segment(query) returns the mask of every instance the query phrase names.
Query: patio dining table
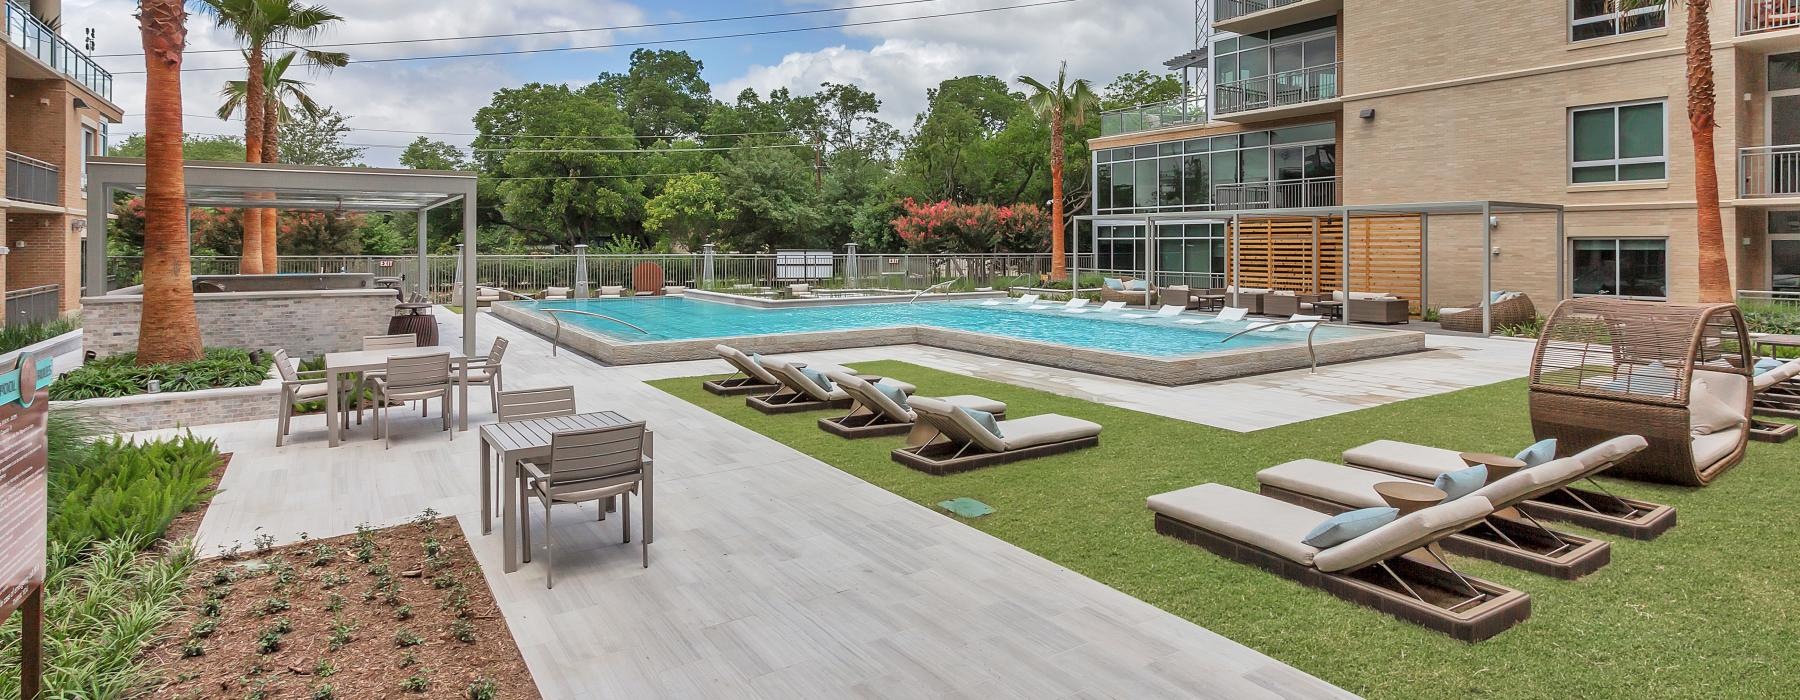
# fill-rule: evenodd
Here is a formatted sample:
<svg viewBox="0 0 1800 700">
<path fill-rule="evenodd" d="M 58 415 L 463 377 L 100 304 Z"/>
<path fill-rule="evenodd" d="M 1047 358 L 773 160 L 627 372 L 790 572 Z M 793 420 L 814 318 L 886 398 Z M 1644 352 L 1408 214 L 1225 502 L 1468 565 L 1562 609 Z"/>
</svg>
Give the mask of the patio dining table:
<svg viewBox="0 0 1800 700">
<path fill-rule="evenodd" d="M 470 358 L 457 350 L 441 347 L 416 347 L 329 353 L 325 355 L 324 373 L 327 385 L 326 416 L 339 416 L 340 376 L 347 374 L 383 369 L 390 358 L 448 353 L 452 364 L 457 367 L 459 391 L 457 414 L 458 430 L 468 430 L 468 366 Z M 329 446 L 337 447 L 341 440 L 341 430 L 339 421 L 331 419 L 328 423 Z"/>
<path fill-rule="evenodd" d="M 517 571 L 521 565 L 520 519 L 529 516 L 518 507 L 521 476 L 518 465 L 521 460 L 547 459 L 550 455 L 553 434 L 561 431 L 608 427 L 633 423 L 631 419 L 612 410 L 536 419 L 491 423 L 480 427 L 481 515 L 483 535 L 491 533 L 493 490 L 491 461 L 497 452 L 505 470 L 503 474 L 504 495 L 501 512 L 505 573 Z M 646 481 L 642 493 L 644 522 L 642 536 L 646 542 L 653 542 L 651 523 L 652 484 Z M 653 458 L 654 431 L 645 429 L 642 453 L 646 459 Z"/>
</svg>

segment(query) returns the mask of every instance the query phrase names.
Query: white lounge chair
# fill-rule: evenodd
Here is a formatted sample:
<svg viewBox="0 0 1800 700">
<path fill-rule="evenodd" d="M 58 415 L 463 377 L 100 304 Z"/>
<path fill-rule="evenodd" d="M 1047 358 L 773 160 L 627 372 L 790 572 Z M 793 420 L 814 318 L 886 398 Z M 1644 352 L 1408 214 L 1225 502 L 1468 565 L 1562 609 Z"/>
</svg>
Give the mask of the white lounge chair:
<svg viewBox="0 0 1800 700">
<path fill-rule="evenodd" d="M 1302 323 L 1262 322 L 1251 323 L 1247 326 L 1247 330 L 1255 330 L 1264 329 L 1272 331 L 1277 330 L 1309 330 L 1318 324 L 1317 322 L 1322 321 L 1323 317 L 1318 315 L 1294 314 L 1286 321 Z"/>
<path fill-rule="evenodd" d="M 571 298 L 572 289 L 568 287 L 551 286 L 546 288 L 542 294 L 541 298 L 545 300 L 566 300 Z"/>
<path fill-rule="evenodd" d="M 1078 297 L 1068 300 L 1060 309 L 1061 311 L 1070 312 L 1083 310 L 1090 303 L 1090 299 Z"/>
<path fill-rule="evenodd" d="M 980 305 L 987 306 L 1010 305 L 1021 305 L 1028 306 L 1037 302 L 1041 297 L 1037 294 L 1026 294 L 1014 300 L 993 299 L 985 300 Z"/>
<path fill-rule="evenodd" d="M 1225 322 L 1236 322 L 1244 320 L 1249 313 L 1249 309 L 1236 307 L 1225 307 L 1212 318 L 1203 318 L 1183 319 L 1177 322 L 1184 324 L 1196 325 Z"/>
<path fill-rule="evenodd" d="M 1102 312 L 1103 313 L 1116 311 L 1125 307 L 1127 302 L 1121 301 L 1105 301 L 1098 309 L 1078 308 L 1064 309 L 1073 313 L 1084 313 L 1092 311 Z"/>
<path fill-rule="evenodd" d="M 1163 305 L 1153 314 L 1127 313 L 1120 315 L 1120 318 L 1128 318 L 1132 319 L 1154 317 L 1172 317 L 1180 315 L 1186 308 L 1181 305 Z"/>
</svg>

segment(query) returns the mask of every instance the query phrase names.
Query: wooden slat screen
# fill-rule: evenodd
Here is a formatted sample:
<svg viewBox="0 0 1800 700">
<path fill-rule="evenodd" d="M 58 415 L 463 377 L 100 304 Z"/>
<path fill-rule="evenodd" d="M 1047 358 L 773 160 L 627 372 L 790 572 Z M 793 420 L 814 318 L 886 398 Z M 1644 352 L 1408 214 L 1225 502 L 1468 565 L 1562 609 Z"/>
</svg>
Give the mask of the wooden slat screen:
<svg viewBox="0 0 1800 700">
<path fill-rule="evenodd" d="M 1343 234 L 1339 217 L 1318 218 L 1316 245 L 1314 218 L 1272 218 L 1243 220 L 1239 240 L 1244 252 L 1239 262 L 1242 281 L 1231 284 L 1255 288 L 1266 288 L 1322 294 L 1343 288 Z M 1420 218 L 1416 215 L 1351 216 L 1350 288 L 1357 292 L 1386 292 L 1412 301 L 1412 311 L 1418 314 L 1421 291 L 1421 241 Z"/>
</svg>

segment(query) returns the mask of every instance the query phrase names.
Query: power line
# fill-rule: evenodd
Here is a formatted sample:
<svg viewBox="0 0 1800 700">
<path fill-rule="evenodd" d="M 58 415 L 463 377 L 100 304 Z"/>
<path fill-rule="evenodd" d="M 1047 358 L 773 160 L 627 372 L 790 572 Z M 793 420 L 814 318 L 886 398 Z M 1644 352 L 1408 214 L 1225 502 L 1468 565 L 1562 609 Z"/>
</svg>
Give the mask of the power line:
<svg viewBox="0 0 1800 700">
<path fill-rule="evenodd" d="M 484 134 L 477 132 L 441 132 L 372 128 L 345 126 L 349 130 L 384 133 L 415 135 L 464 136 L 469 137 L 486 136 L 494 138 L 561 138 L 586 140 L 650 138 L 661 138 L 665 139 L 794 134 L 799 132 L 794 130 L 717 133 L 706 133 L 687 135 L 641 134 L 614 136 L 587 135 L 523 134 Z M 193 114 L 183 113 L 187 117 L 242 123 L 243 119 L 235 117 L 221 119 L 215 115 Z M 125 115 L 125 119 L 143 119 L 144 115 L 134 113 Z"/>
<path fill-rule="evenodd" d="M 939 0 L 897 0 L 892 2 L 864 5 L 856 5 L 793 11 L 650 23 L 573 29 L 550 30 L 480 35 L 461 35 L 441 37 L 315 44 L 310 49 L 383 45 L 523 37 L 679 26 L 805 15 L 936 2 Z M 186 51 L 186 55 L 242 52 L 241 48 Z M 93 55 L 92 58 L 132 57 L 143 56 L 142 52 Z"/>
<path fill-rule="evenodd" d="M 724 171 L 691 171 L 679 173 L 651 173 L 631 175 L 599 175 L 565 176 L 493 176 L 486 179 L 496 181 L 545 180 L 577 180 L 600 179 L 615 179 L 645 177 L 676 177 L 699 174 L 724 174 Z"/>
<path fill-rule="evenodd" d="M 964 16 L 1073 3 L 1080 0 L 1046 0 L 1041 2 L 973 10 L 829 25 L 669 39 L 580 46 L 432 55 L 353 60 L 348 65 L 519 55 L 655 45 L 725 39 L 765 36 L 896 23 L 949 17 Z M 243 71 L 245 66 L 223 66 L 219 67 L 184 68 L 183 73 L 219 71 Z M 113 71 L 114 76 L 142 74 L 146 71 Z"/>
<path fill-rule="evenodd" d="M 786 144 L 668 149 L 550 149 L 474 148 L 447 144 L 461 151 L 482 152 L 554 154 L 558 153 L 577 154 L 651 154 L 668 155 L 689 153 L 748 150 L 775 148 L 813 148 L 812 144 Z M 342 142 L 338 145 L 359 148 L 407 149 L 410 145 L 361 143 Z M 184 135 L 234 138 L 236 134 L 221 134 L 208 132 L 184 131 Z M 144 132 L 126 132 L 120 135 L 128 137 L 142 134 Z"/>
</svg>

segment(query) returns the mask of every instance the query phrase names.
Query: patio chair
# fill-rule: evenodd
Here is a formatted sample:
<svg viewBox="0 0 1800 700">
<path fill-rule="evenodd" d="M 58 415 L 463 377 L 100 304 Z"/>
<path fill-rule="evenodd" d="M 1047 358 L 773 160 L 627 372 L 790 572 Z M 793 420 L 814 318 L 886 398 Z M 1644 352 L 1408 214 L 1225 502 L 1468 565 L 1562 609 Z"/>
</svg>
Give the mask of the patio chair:
<svg viewBox="0 0 1800 700">
<path fill-rule="evenodd" d="M 294 414 L 295 404 L 316 401 L 324 401 L 328 394 L 327 381 L 322 370 L 299 372 L 283 348 L 276 348 L 271 355 L 281 380 L 281 396 L 278 408 L 278 423 L 275 444 L 280 447 L 289 433 L 291 420 Z M 339 404 L 339 417 L 326 416 L 326 420 L 339 419 L 344 429 L 348 429 L 349 402 L 348 395 L 354 387 L 348 383 L 340 389 Z"/>
<path fill-rule="evenodd" d="M 502 376 L 502 360 L 509 343 L 506 338 L 496 337 L 487 356 L 482 359 L 472 361 L 467 364 L 466 382 L 470 385 L 484 385 L 490 388 L 490 405 L 498 409 L 498 394 L 503 387 Z M 461 371 L 453 368 L 449 375 L 451 380 L 455 381 L 464 376 Z"/>
<path fill-rule="evenodd" d="M 1524 502 L 1599 473 L 1646 447 L 1647 441 L 1636 436 L 1622 436 L 1567 457 L 1502 475 L 1483 469 L 1477 471 L 1457 470 L 1471 492 L 1453 496 L 1486 498 L 1498 512 L 1442 542 L 1449 552 L 1480 558 L 1558 578 L 1575 579 L 1599 569 L 1610 561 L 1610 543 L 1547 528 L 1529 513 L 1512 509 Z M 1308 459 L 1289 462 L 1259 471 L 1257 477 L 1262 494 L 1313 509 L 1332 513 L 1389 505 L 1375 487 L 1400 480 L 1389 474 Z M 1453 478 L 1440 476 L 1430 482 L 1442 489 L 1454 489 Z"/>
<path fill-rule="evenodd" d="M 1120 302 L 1127 304 L 1142 306 L 1148 306 L 1151 302 L 1152 292 L 1147 282 L 1142 280 L 1127 279 L 1125 280 L 1110 280 L 1100 288 L 1099 292 L 1102 302 Z M 1116 282 L 1117 287 L 1113 286 Z"/>
<path fill-rule="evenodd" d="M 368 351 L 413 348 L 418 347 L 416 335 L 410 334 L 405 334 L 370 336 L 364 336 L 362 340 L 362 351 Z"/>
<path fill-rule="evenodd" d="M 1187 307 L 1180 305 L 1163 305 L 1153 314 L 1126 313 L 1120 314 L 1120 318 L 1126 318 L 1130 319 L 1154 317 L 1172 317 L 1179 316 Z"/>
<path fill-rule="evenodd" d="M 578 411 L 573 386 L 556 387 L 497 392 L 496 421 L 502 423 L 573 415 Z M 493 484 L 503 484 L 507 465 L 501 464 L 497 459 L 492 461 L 494 466 Z M 500 502 L 504 497 L 504 488 L 495 488 L 496 512 L 504 505 Z"/>
<path fill-rule="evenodd" d="M 1591 479 L 1605 469 L 1597 469 L 1576 479 L 1571 479 L 1549 492 L 1534 495 L 1514 506 L 1519 512 L 1537 518 L 1569 522 L 1605 533 L 1643 540 L 1653 539 L 1676 524 L 1676 510 L 1670 506 L 1615 496 Z M 1389 440 L 1378 440 L 1344 451 L 1340 457 L 1345 464 L 1410 480 L 1432 481 L 1442 474 L 1468 468 L 1458 451 Z M 1576 455 L 1602 455 L 1622 452 L 1619 456 L 1605 460 L 1607 468 L 1641 453 L 1644 447 L 1631 447 L 1647 441 L 1642 436 L 1616 436 Z M 1591 488 L 1578 488 L 1573 484 L 1585 480 Z"/>
<path fill-rule="evenodd" d="M 477 307 L 484 307 L 489 306 L 493 303 L 499 301 L 502 297 L 502 290 L 497 288 L 478 285 L 476 288 L 477 294 L 476 298 L 477 302 Z"/>
<path fill-rule="evenodd" d="M 450 353 L 436 353 L 427 355 L 388 358 L 383 374 L 366 380 L 375 393 L 376 437 L 384 441 L 384 450 L 392 446 L 389 425 L 390 404 L 396 401 L 403 402 L 417 400 L 423 402 L 433 398 L 442 398 L 442 429 L 450 433 L 450 439 L 455 440 L 451 424 L 451 401 L 455 385 L 450 376 Z"/>
<path fill-rule="evenodd" d="M 566 300 L 571 298 L 572 294 L 572 288 L 568 287 L 554 287 L 547 287 L 541 295 L 541 298 L 545 300 Z"/>
<path fill-rule="evenodd" d="M 1537 319 L 1537 312 L 1530 298 L 1522 292 L 1495 291 L 1490 305 L 1491 326 L 1495 329 L 1531 323 Z M 1439 324 L 1443 330 L 1474 333 L 1482 332 L 1482 307 L 1478 304 L 1471 307 L 1448 307 L 1438 309 Z"/>
<path fill-rule="evenodd" d="M 849 412 L 841 417 L 823 418 L 818 421 L 819 427 L 829 433 L 849 439 L 904 434 L 917 431 L 917 415 L 910 407 L 910 400 L 901 392 L 890 393 L 858 376 L 828 370 L 826 375 L 835 385 L 846 392 L 852 400 Z M 952 405 L 990 413 L 997 419 L 1004 419 L 1006 405 L 1002 402 L 975 395 L 956 395 L 934 399 Z"/>
<path fill-rule="evenodd" d="M 1182 319 L 1178 323 L 1193 325 L 1199 325 L 1211 323 L 1233 323 L 1243 321 L 1251 311 L 1247 308 L 1233 307 L 1223 307 L 1213 318 L 1204 318 Z"/>
<path fill-rule="evenodd" d="M 853 402 L 851 396 L 824 376 L 823 370 L 798 363 L 792 363 L 765 357 L 760 363 L 779 381 L 773 393 L 761 396 L 749 396 L 745 404 L 765 414 L 781 414 L 828 408 L 848 408 Z M 866 381 L 877 381 L 910 395 L 917 391 L 915 387 L 907 383 L 885 378 L 865 378 Z"/>
<path fill-rule="evenodd" d="M 677 285 L 665 285 L 662 289 L 661 294 L 666 296 L 671 295 L 684 295 L 687 290 L 687 286 Z"/>
<path fill-rule="evenodd" d="M 552 510 L 555 504 L 595 502 L 603 514 L 606 502 L 616 497 L 621 499 L 623 542 L 630 543 L 630 494 L 639 494 L 641 501 L 643 567 L 648 568 L 648 544 L 652 538 L 653 510 L 652 486 L 653 460 L 643 453 L 645 425 L 642 421 L 623 425 L 557 432 L 552 435 L 550 458 L 541 462 L 522 459 L 520 466 L 529 481 L 529 489 L 520 491 L 520 506 L 525 562 L 530 560 L 530 519 L 525 511 L 531 497 L 535 496 L 544 508 L 545 522 L 546 588 L 553 588 Z"/>
<path fill-rule="evenodd" d="M 1186 309 L 1199 310 L 1200 294 L 1187 285 L 1172 285 L 1157 288 L 1156 295 L 1158 302 L 1163 305 L 1179 305 Z"/>
<path fill-rule="evenodd" d="M 604 297 L 620 297 L 625 296 L 624 287 L 620 285 L 601 285 L 596 295 L 597 298 Z"/>
<path fill-rule="evenodd" d="M 1761 360 L 1757 366 L 1758 373 L 1753 377 L 1753 401 L 1752 438 L 1764 442 L 1785 442 L 1795 436 L 1800 427 L 1792 424 L 1763 420 L 1757 417 L 1764 416 L 1794 418 L 1800 417 L 1800 379 L 1800 358 L 1770 367 L 1766 363 L 1773 360 Z"/>
<path fill-rule="evenodd" d="M 1307 294 L 1281 290 L 1276 290 L 1263 297 L 1263 314 L 1271 316 L 1290 316 L 1309 312 L 1313 310 L 1315 302 L 1322 301 L 1324 296 L 1316 294 Z"/>
<path fill-rule="evenodd" d="M 813 298 L 815 294 L 809 284 L 798 284 L 788 284 L 788 292 L 790 297 L 795 298 Z"/>
<path fill-rule="evenodd" d="M 1494 513 L 1493 505 L 1481 496 L 1469 496 L 1400 516 L 1356 537 L 1321 539 L 1312 535 L 1336 517 L 1266 496 L 1211 482 L 1147 498 L 1158 533 L 1200 546 L 1220 556 L 1259 568 L 1467 642 L 1485 640 L 1530 617 L 1530 597 L 1522 591 L 1459 573 L 1429 546 L 1471 526 Z"/>
<path fill-rule="evenodd" d="M 895 449 L 890 455 L 893 460 L 910 468 L 934 475 L 957 473 L 998 464 L 1046 456 L 1097 446 L 1103 426 L 1093 422 L 1056 414 L 1046 414 L 995 422 L 993 427 L 985 426 L 965 409 L 940 400 L 918 397 L 908 401 L 909 406 L 932 433 L 912 446 Z"/>
</svg>

